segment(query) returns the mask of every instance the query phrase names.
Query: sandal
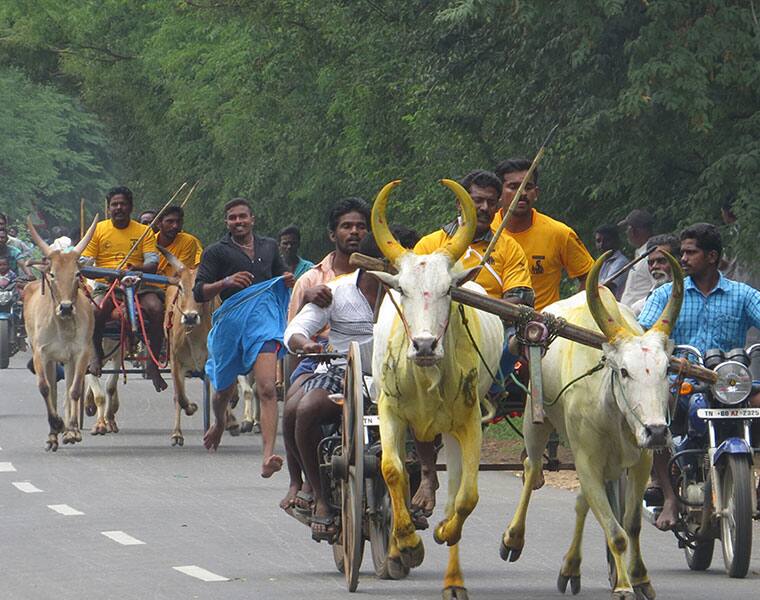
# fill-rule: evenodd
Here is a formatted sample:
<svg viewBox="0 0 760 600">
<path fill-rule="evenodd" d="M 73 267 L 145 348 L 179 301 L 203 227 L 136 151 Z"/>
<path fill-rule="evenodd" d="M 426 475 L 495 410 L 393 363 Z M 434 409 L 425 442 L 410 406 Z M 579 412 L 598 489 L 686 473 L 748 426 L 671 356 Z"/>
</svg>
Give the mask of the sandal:
<svg viewBox="0 0 760 600">
<path fill-rule="evenodd" d="M 659 486 L 650 485 L 645 491 L 643 499 L 647 507 L 662 507 L 664 504 L 664 495 L 662 490 Z"/>
<path fill-rule="evenodd" d="M 312 516 L 310 522 L 312 539 L 317 542 L 326 541 L 330 544 L 333 544 L 337 538 L 338 529 L 333 515 L 322 517 Z M 323 527 L 323 530 L 315 530 L 315 525 Z"/>
</svg>

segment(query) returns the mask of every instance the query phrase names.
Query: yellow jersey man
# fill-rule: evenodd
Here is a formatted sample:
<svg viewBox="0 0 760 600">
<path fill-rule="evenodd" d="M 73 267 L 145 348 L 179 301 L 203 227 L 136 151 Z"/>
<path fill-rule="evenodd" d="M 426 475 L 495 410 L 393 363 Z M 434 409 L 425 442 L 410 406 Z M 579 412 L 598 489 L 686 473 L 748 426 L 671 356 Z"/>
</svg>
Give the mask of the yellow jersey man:
<svg viewBox="0 0 760 600">
<path fill-rule="evenodd" d="M 507 235 L 502 235 L 487 262 L 475 278 L 475 282 L 482 286 L 490 297 L 503 298 L 518 303 L 532 305 L 533 294 L 526 256 L 520 245 Z M 469 173 L 459 182 L 469 193 L 476 207 L 478 220 L 474 239 L 460 261 L 465 268 L 475 267 L 480 263 L 487 247 L 493 236 L 490 225 L 498 209 L 502 186 L 500 180 L 494 173 L 480 170 Z M 458 228 L 459 224 L 456 219 L 442 228 L 422 238 L 414 248 L 416 254 L 429 254 L 442 247 Z"/>
<path fill-rule="evenodd" d="M 158 231 L 156 238 L 157 244 L 161 246 L 167 250 L 189 269 L 195 269 L 200 262 L 203 249 L 199 240 L 193 235 L 183 231 L 184 212 L 181 206 L 174 205 L 167 208 L 162 214 L 157 223 Z M 173 275 L 173 269 L 161 254 L 156 273 L 167 277 Z"/>
<path fill-rule="evenodd" d="M 535 298 L 535 309 L 539 311 L 560 299 L 559 289 L 563 268 L 570 278 L 578 278 L 581 286 L 585 285 L 585 277 L 593 265 L 593 259 L 583 243 L 572 228 L 535 210 L 533 206 L 538 199 L 539 189 L 537 184 L 538 170 L 533 172 L 533 181 L 528 182 L 504 233 L 517 242 L 523 249 L 528 261 Z M 491 225 L 493 232 L 497 229 L 531 163 L 524 159 L 508 159 L 498 165 L 495 172 L 503 182 L 502 204 Z"/>
</svg>

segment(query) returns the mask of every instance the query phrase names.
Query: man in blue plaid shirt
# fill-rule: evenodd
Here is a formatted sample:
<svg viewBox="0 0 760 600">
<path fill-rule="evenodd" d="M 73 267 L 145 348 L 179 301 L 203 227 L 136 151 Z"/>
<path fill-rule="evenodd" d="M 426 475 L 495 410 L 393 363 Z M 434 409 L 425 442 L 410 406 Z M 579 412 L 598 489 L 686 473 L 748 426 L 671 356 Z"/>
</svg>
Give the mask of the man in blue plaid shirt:
<svg viewBox="0 0 760 600">
<path fill-rule="evenodd" d="M 675 343 L 691 345 L 703 352 L 717 348 L 726 351 L 744 346 L 748 329 L 753 326 L 760 327 L 760 292 L 745 284 L 728 279 L 719 272 L 719 265 L 723 249 L 720 233 L 713 224 L 698 223 L 681 231 L 681 263 L 685 273 L 683 304 L 672 337 Z M 677 500 L 669 482 L 667 471 L 669 453 L 661 452 L 654 455 L 654 473 L 652 489 L 656 490 L 661 483 L 664 501 L 656 526 L 661 529 L 672 529 L 677 517 Z M 653 325 L 664 309 L 671 291 L 672 283 L 668 283 L 656 289 L 649 297 L 639 317 L 639 322 L 645 330 Z M 760 406 L 760 397 L 751 398 L 752 406 Z M 654 491 L 651 504 L 659 504 L 654 500 L 658 494 Z"/>
</svg>

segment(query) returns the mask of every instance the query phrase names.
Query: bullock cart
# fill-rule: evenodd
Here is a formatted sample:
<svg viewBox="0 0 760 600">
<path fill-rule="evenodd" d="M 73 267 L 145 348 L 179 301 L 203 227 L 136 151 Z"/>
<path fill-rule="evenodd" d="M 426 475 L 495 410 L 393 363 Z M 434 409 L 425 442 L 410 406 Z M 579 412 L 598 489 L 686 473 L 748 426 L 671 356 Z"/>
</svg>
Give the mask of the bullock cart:
<svg viewBox="0 0 760 600">
<path fill-rule="evenodd" d="M 147 330 L 137 295 L 138 286 L 142 283 L 157 285 L 171 285 L 176 282 L 171 278 L 152 274 L 85 266 L 80 269 L 82 276 L 89 279 L 105 279 L 110 282 L 109 295 L 118 288 L 123 296 L 123 301 L 113 297 L 115 308 L 111 319 L 107 322 L 103 337 L 117 342 L 112 349 L 104 358 L 104 363 L 119 354 L 118 368 L 102 368 L 102 374 L 123 375 L 134 374 L 144 375 L 147 361 L 153 361 L 161 373 L 169 373 L 168 365 L 171 348 L 167 343 L 165 361 L 161 362 L 161 357 L 154 356 L 150 349 L 147 338 Z M 210 384 L 202 370 L 188 372 L 188 376 L 202 380 L 203 419 L 204 431 L 210 427 L 210 403 L 211 393 Z M 83 420 L 83 402 L 80 408 L 80 424 Z M 126 366 L 127 361 L 134 363 L 131 369 Z M 164 309 L 171 310 L 172 306 Z"/>
</svg>

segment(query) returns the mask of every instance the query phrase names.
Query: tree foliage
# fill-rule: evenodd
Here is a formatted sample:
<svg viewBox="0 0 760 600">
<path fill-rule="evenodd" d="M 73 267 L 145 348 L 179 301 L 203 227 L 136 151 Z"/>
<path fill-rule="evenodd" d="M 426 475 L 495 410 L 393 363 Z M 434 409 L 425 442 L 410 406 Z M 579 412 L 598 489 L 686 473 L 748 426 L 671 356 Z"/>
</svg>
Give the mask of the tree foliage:
<svg viewBox="0 0 760 600">
<path fill-rule="evenodd" d="M 754 194 L 760 179 L 760 30 L 753 0 L 579 0 L 575 1 L 417 0 L 205 0 L 153 2 L 27 0 L 0 7 L 0 62 L 21 68 L 38 81 L 51 81 L 79 96 L 86 107 L 100 117 L 132 174 L 126 182 L 136 188 L 142 205 L 157 205 L 185 179 L 200 179 L 203 183 L 190 207 L 188 225 L 210 242 L 220 231 L 219 206 L 232 196 L 245 195 L 254 201 L 260 229 L 271 232 L 292 221 L 302 225 L 305 245 L 313 253 L 323 249 L 325 214 L 333 199 L 354 194 L 370 199 L 388 179 L 405 179 L 392 204 L 393 218 L 428 232 L 452 212 L 452 199 L 434 182 L 478 168 L 492 168 L 503 157 L 532 154 L 553 124 L 560 123 L 560 132 L 543 165 L 541 207 L 575 227 L 587 240 L 596 224 L 618 220 L 634 206 L 652 209 L 663 231 L 697 220 L 717 221 L 720 201 L 734 197 L 746 253 L 754 253 L 760 228 L 760 206 Z"/>
</svg>

